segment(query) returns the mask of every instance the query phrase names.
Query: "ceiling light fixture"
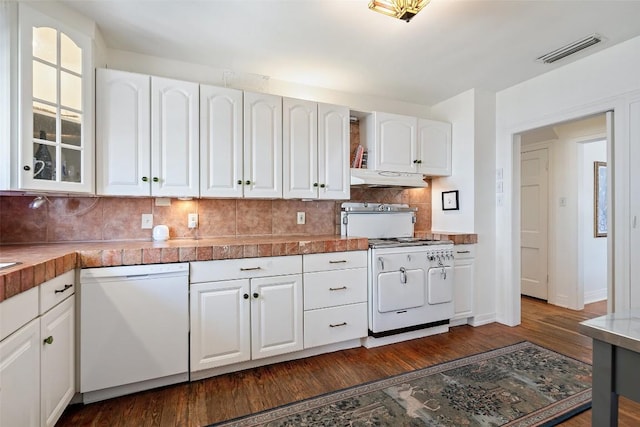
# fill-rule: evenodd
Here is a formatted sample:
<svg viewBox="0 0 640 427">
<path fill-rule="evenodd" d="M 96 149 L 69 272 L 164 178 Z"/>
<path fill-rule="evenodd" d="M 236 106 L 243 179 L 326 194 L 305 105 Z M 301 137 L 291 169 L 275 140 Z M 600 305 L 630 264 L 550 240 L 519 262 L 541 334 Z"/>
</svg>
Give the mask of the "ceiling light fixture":
<svg viewBox="0 0 640 427">
<path fill-rule="evenodd" d="M 408 23 L 414 16 L 428 4 L 431 0 L 371 0 L 369 3 L 369 9 L 373 10 L 380 13 L 403 20 Z"/>
<path fill-rule="evenodd" d="M 552 51 L 537 58 L 536 61 L 544 63 L 552 63 L 582 50 L 586 48 L 601 42 L 603 38 L 599 34 L 595 33 Z"/>
</svg>

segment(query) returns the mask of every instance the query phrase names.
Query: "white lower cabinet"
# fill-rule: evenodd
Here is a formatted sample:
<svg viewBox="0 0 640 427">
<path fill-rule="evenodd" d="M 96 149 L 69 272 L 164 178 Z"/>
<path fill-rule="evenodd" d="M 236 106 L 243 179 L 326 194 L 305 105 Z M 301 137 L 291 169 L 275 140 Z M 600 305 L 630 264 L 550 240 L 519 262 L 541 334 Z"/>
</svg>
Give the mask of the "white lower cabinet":
<svg viewBox="0 0 640 427">
<path fill-rule="evenodd" d="M 0 426 L 54 426 L 75 393 L 75 345 L 74 296 L 75 271 L 71 271 L 0 303 L 0 340 Z"/>
<path fill-rule="evenodd" d="M 0 343 L 0 426 L 16 426 L 27 427 L 40 425 L 40 319 L 36 318 L 1 342 Z"/>
<path fill-rule="evenodd" d="M 304 285 L 304 348 L 309 348 L 361 338 L 367 336 L 367 256 L 366 251 L 351 251 L 320 254 L 303 255 Z"/>
<path fill-rule="evenodd" d="M 454 250 L 454 317 L 452 320 L 466 319 L 474 315 L 474 267 L 475 245 L 469 244 L 455 245 Z"/>
<path fill-rule="evenodd" d="M 301 256 L 289 256 L 196 262 L 192 264 L 190 293 L 191 323 L 191 356 L 190 371 L 194 372 L 298 351 L 303 349 L 303 304 L 301 262 Z"/>
<path fill-rule="evenodd" d="M 65 301 L 56 306 L 41 317 L 40 330 L 40 336 L 42 341 L 41 360 L 41 426 L 54 426 L 75 393 L 75 322 L 74 318 L 75 306 L 75 298 L 67 298 Z"/>
</svg>

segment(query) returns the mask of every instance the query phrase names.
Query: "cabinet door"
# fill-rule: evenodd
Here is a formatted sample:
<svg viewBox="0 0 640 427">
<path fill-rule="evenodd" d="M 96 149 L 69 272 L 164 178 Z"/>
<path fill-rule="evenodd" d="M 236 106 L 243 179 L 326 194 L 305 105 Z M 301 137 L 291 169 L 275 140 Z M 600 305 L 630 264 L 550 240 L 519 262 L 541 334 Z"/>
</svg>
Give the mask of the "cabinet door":
<svg viewBox="0 0 640 427">
<path fill-rule="evenodd" d="M 150 195 L 151 169 L 150 150 L 150 76 L 107 69 L 98 69 L 96 73 L 96 129 L 97 161 L 96 165 L 97 191 L 99 195 L 146 196 Z"/>
<path fill-rule="evenodd" d="M 35 11 L 23 3 L 20 7 L 19 86 L 18 90 L 20 107 L 19 142 L 21 146 L 15 148 L 20 158 L 15 166 L 19 166 L 17 173 L 18 189 L 84 193 L 94 193 L 93 95 L 94 83 L 93 79 L 92 40 L 85 35 L 40 12 Z"/>
<path fill-rule="evenodd" d="M 41 366 L 41 399 L 40 406 L 41 426 L 54 426 L 75 393 L 75 339 L 74 304 L 75 298 L 71 296 L 41 317 L 41 335 L 42 341 Z"/>
<path fill-rule="evenodd" d="M 242 197 L 243 163 L 243 128 L 242 91 L 232 89 L 201 85 L 200 90 L 200 193 L 201 197 Z"/>
<path fill-rule="evenodd" d="M 191 372 L 232 364 L 249 360 L 251 355 L 249 279 L 240 279 L 191 285 L 190 292 L 191 320 L 191 365 Z"/>
<path fill-rule="evenodd" d="M 349 109 L 345 107 L 326 104 L 318 104 L 318 171 L 319 191 L 318 198 L 323 199 L 348 200 L 350 196 L 350 122 Z"/>
<path fill-rule="evenodd" d="M 155 77 L 151 77 L 151 134 L 152 148 L 151 152 L 152 178 L 152 195 L 168 197 L 197 197 L 199 193 L 199 85 L 194 83 Z"/>
<path fill-rule="evenodd" d="M 451 175 L 452 159 L 451 124 L 449 123 L 425 119 L 418 119 L 418 160 L 419 160 L 417 172 L 432 176 L 447 176 Z"/>
<path fill-rule="evenodd" d="M 474 282 L 474 259 L 463 259 L 461 260 L 456 260 L 454 264 L 454 319 L 464 318 L 473 316 Z"/>
<path fill-rule="evenodd" d="M 256 198 L 282 198 L 282 98 L 278 96 L 246 92 L 244 92 L 244 131 L 243 135 L 244 141 L 244 196 Z"/>
<path fill-rule="evenodd" d="M 417 119 L 413 117 L 384 113 L 380 113 L 376 112 L 375 123 L 376 144 L 375 148 L 376 152 L 375 158 L 377 163 L 375 170 L 403 172 L 416 172 L 417 151 L 416 138 Z"/>
<path fill-rule="evenodd" d="M 303 307 L 302 274 L 273 277 L 251 279 L 252 298 L 251 321 L 252 351 L 252 359 L 258 359 L 296 351 L 303 349 Z"/>
<path fill-rule="evenodd" d="M 40 331 L 39 318 L 32 321 L 0 343 L 0 426 L 16 426 L 27 427 L 40 425 Z"/>
<path fill-rule="evenodd" d="M 317 198 L 319 186 L 318 177 L 318 111 L 316 102 L 287 98 L 283 98 L 283 198 Z"/>
</svg>

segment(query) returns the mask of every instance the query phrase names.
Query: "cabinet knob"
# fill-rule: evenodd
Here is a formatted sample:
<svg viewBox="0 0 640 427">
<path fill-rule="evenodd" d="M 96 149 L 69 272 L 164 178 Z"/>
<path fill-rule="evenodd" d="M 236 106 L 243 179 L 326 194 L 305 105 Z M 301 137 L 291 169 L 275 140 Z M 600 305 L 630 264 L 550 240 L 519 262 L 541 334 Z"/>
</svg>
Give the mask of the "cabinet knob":
<svg viewBox="0 0 640 427">
<path fill-rule="evenodd" d="M 422 164 L 422 160 L 417 160 L 418 165 L 419 164 Z"/>
<path fill-rule="evenodd" d="M 29 171 L 31 169 L 30 166 L 26 165 L 24 167 L 23 165 L 23 169 L 26 171 Z"/>
<path fill-rule="evenodd" d="M 253 293 L 253 297 L 256 298 L 260 297 L 258 296 L 260 295 L 256 292 L 257 293 Z"/>
<path fill-rule="evenodd" d="M 53 338 L 54 337 L 50 336 L 48 337 L 43 340 L 44 344 L 52 344 L 53 342 Z"/>
<path fill-rule="evenodd" d="M 414 165 L 415 164 L 419 163 L 418 162 L 417 158 L 416 160 L 413 160 Z"/>
<path fill-rule="evenodd" d="M 243 296 L 244 299 L 249 299 L 249 296 L 246 292 Z"/>
<path fill-rule="evenodd" d="M 245 183 L 246 185 L 250 185 L 251 183 L 251 181 L 250 180 L 246 180 Z"/>
<path fill-rule="evenodd" d="M 159 178 L 158 177 L 154 177 L 152 178 L 153 182 L 159 182 Z"/>
<path fill-rule="evenodd" d="M 314 183 L 313 186 L 314 187 L 318 187 L 318 183 Z"/>
<path fill-rule="evenodd" d="M 148 177 L 144 176 L 140 179 L 144 182 L 148 182 Z"/>
<path fill-rule="evenodd" d="M 320 188 L 324 188 L 327 186 L 324 184 L 320 184 Z"/>
<path fill-rule="evenodd" d="M 237 183 L 238 185 L 242 185 L 242 180 L 238 180 Z"/>
</svg>

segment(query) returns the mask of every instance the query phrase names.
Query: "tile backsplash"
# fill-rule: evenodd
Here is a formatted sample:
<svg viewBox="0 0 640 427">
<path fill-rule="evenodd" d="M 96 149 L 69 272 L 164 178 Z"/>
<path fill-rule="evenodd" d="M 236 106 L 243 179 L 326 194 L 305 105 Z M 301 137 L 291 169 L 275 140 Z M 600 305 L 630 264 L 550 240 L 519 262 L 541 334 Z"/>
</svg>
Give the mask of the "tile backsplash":
<svg viewBox="0 0 640 427">
<path fill-rule="evenodd" d="M 339 214 L 342 201 L 259 200 L 253 199 L 196 199 L 189 201 L 171 199 L 171 206 L 155 206 L 155 198 L 93 197 L 48 197 L 48 202 L 38 209 L 30 209 L 29 204 L 34 197 L 6 193 L 0 197 L 0 244 L 43 243 L 86 241 L 151 240 L 151 230 L 141 230 L 141 214 L 152 213 L 154 225 L 165 224 L 170 228 L 170 239 L 183 239 L 267 235 L 323 235 L 340 233 Z M 361 188 L 352 187 L 351 192 L 351 201 L 363 201 L 383 203 L 405 203 L 418 208 L 416 231 L 429 231 L 431 227 L 431 186 L 423 189 Z M 187 217 L 188 213 L 199 213 L 199 226 L 195 229 L 187 229 Z M 306 222 L 303 226 L 296 223 L 296 214 L 299 210 L 306 213 Z"/>
</svg>

